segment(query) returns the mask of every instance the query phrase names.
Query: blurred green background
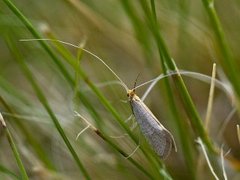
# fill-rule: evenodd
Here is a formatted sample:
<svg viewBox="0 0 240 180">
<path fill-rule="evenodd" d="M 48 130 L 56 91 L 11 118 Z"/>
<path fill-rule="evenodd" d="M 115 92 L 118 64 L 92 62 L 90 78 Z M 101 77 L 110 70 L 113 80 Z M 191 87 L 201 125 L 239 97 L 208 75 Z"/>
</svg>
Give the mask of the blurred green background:
<svg viewBox="0 0 240 180">
<path fill-rule="evenodd" d="M 8 0 L 2 0 L 0 5 L 0 109 L 16 145 L 29 179 L 93 179 L 210 179 L 214 178 L 203 155 L 201 148 L 196 141 L 202 128 L 205 132 L 211 143 L 206 149 L 217 175 L 223 179 L 220 151 L 222 144 L 224 153 L 231 150 L 224 158 L 226 172 L 229 179 L 239 179 L 240 143 L 238 139 L 236 126 L 239 122 L 239 79 L 240 5 L 238 0 L 220 0 L 215 2 L 213 7 L 210 0 L 166 0 L 152 1 L 107 0 L 103 1 L 91 0 L 34 1 L 26 0 L 13 1 L 11 6 Z M 221 89 L 215 88 L 212 106 L 209 129 L 204 127 L 209 95 L 210 83 L 203 82 L 196 78 L 183 77 L 187 90 L 180 89 L 179 80 L 169 78 L 158 82 L 146 99 L 145 103 L 162 124 L 173 134 L 178 148 L 177 152 L 172 151 L 168 158 L 163 161 L 153 153 L 145 141 L 138 127 L 131 131 L 134 120 L 124 122 L 132 113 L 124 88 L 116 84 L 116 78 L 103 64 L 87 53 L 75 48 L 55 42 L 43 41 L 23 42 L 19 40 L 31 38 L 54 38 L 84 47 L 104 60 L 123 81 L 131 89 L 138 75 L 137 85 L 154 78 L 163 73 L 172 70 L 168 62 L 170 56 L 179 69 L 205 74 L 211 78 L 213 63 L 216 63 L 218 79 L 234 93 L 228 95 Z M 18 179 L 23 173 L 15 159 L 3 128 L 0 128 L 0 179 Z M 78 112 L 96 127 L 101 135 L 96 134 L 90 127 L 76 140 L 77 134 L 88 125 L 80 118 L 76 117 L 74 111 Z M 190 106 L 183 94 L 189 93 L 195 106 Z M 141 98 L 148 86 L 144 86 L 135 91 Z M 191 119 L 195 119 L 193 109 L 202 123 L 196 126 Z M 129 158 L 124 157 L 132 153 L 140 142 L 140 148 Z M 167 49 L 167 54 L 163 49 L 162 42 Z M 211 152 L 211 146 L 216 148 L 215 152 Z M 78 157 L 81 165 L 76 164 Z M 23 19 L 19 12 L 27 18 Z M 163 40 L 163 42 L 158 39 L 159 35 Z M 69 140 L 63 140 L 65 136 Z M 122 136 L 117 138 L 111 136 Z"/>
</svg>

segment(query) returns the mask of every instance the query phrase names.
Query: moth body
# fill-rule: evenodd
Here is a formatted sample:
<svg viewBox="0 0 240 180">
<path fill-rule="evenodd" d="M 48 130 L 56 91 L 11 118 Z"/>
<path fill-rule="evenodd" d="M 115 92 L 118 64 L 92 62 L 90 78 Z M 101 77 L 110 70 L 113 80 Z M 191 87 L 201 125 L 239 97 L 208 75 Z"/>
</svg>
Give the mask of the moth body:
<svg viewBox="0 0 240 180">
<path fill-rule="evenodd" d="M 130 104 L 132 108 L 133 113 L 141 131 L 150 145 L 157 154 L 159 156 L 163 159 L 164 159 L 170 154 L 171 150 L 175 145 L 175 143 L 172 135 L 157 119 L 149 109 L 144 103 L 135 93 L 133 90 L 130 90 L 128 94 Z"/>
</svg>

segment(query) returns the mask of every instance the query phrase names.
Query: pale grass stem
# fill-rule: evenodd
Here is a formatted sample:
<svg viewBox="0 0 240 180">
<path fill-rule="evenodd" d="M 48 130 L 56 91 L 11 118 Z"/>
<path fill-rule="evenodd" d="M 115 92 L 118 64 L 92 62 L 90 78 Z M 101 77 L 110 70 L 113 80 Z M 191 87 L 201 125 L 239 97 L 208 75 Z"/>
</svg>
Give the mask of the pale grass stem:
<svg viewBox="0 0 240 180">
<path fill-rule="evenodd" d="M 238 124 L 237 126 L 237 137 L 240 145 L 240 128 Z"/>
<path fill-rule="evenodd" d="M 221 163 L 222 169 L 224 180 L 228 180 L 225 168 L 224 159 L 223 146 L 222 144 L 221 151 Z"/>
<path fill-rule="evenodd" d="M 211 164 L 209 159 L 204 145 L 200 137 L 198 137 L 198 139 L 196 141 L 201 147 L 203 154 L 207 162 L 209 168 L 212 174 L 216 180 L 220 180 L 219 179 L 214 170 Z"/>
<path fill-rule="evenodd" d="M 214 95 L 215 84 L 216 70 L 216 65 L 215 63 L 213 64 L 212 75 L 210 88 L 208 101 L 207 110 L 205 121 L 205 124 L 206 132 L 210 131 L 209 130 L 210 122 L 211 118 L 212 110 Z"/>
</svg>

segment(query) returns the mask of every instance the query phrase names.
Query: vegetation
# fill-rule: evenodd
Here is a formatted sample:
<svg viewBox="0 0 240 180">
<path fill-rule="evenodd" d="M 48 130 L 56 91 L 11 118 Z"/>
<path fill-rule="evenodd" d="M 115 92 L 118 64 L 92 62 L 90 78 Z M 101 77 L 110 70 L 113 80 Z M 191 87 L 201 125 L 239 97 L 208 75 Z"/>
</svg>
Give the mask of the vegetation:
<svg viewBox="0 0 240 180">
<path fill-rule="evenodd" d="M 239 38 L 238 33 L 240 26 L 238 22 L 240 5 L 238 1 L 188 0 L 175 1 L 163 0 L 159 1 L 149 0 L 132 1 L 128 0 L 110 1 L 83 0 L 79 1 L 73 0 L 52 1 L 2 0 L 0 4 L 1 8 L 0 17 L 1 52 L 0 57 L 0 122 L 0 179 L 214 179 L 238 179 L 240 168 L 239 112 L 240 86 Z M 138 86 L 160 75 L 166 77 L 159 80 L 150 92 L 144 102 L 160 121 L 173 135 L 176 142 L 177 152 L 173 150 L 166 160 L 162 160 L 156 155 L 144 138 L 134 120 L 126 92 L 117 78 L 108 68 L 105 63 L 116 73 L 129 88 L 133 88 L 135 80 Z M 148 84 L 135 89 L 140 98 L 148 88 Z"/>
</svg>

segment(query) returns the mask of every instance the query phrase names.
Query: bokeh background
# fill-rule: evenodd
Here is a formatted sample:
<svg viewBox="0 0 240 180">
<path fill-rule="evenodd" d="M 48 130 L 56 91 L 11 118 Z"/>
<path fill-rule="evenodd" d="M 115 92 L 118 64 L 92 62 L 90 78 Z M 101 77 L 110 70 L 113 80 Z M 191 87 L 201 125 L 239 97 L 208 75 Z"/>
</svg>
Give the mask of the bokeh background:
<svg viewBox="0 0 240 180">
<path fill-rule="evenodd" d="M 119 121 L 106 106 L 89 84 L 93 84 L 109 104 L 117 113 L 122 121 L 127 120 L 132 113 L 124 88 L 117 84 L 117 80 L 111 72 L 94 57 L 76 48 L 57 43 L 45 42 L 65 69 L 72 81 L 66 78 L 47 51 L 38 41 L 26 42 L 19 41 L 23 39 L 36 38 L 16 13 L 7 6 L 7 0 L 0 2 L 0 91 L 1 98 L 0 110 L 4 118 L 18 148 L 22 160 L 30 179 L 81 179 L 85 177 L 78 168 L 72 156 L 58 132 L 52 120 L 33 89 L 21 66 L 22 61 L 27 65 L 35 82 L 41 89 L 51 108 L 76 152 L 84 167 L 92 179 L 157 179 L 170 176 L 174 179 L 213 179 L 201 149 L 196 140 L 199 136 L 193 128 L 182 98 L 173 81 L 169 77 L 169 86 L 175 104 L 174 108 L 169 101 L 168 90 L 163 80 L 159 81 L 148 96 L 145 103 L 168 130 L 173 134 L 178 148 L 177 152 L 172 151 L 168 158 L 161 162 L 149 149 L 138 127 L 131 131 L 136 140 L 135 144 Z M 206 131 L 213 144 L 220 149 L 223 144 L 223 153 L 229 152 L 224 159 L 226 172 L 229 179 L 239 179 L 240 144 L 238 139 L 236 126 L 239 122 L 237 103 L 238 99 L 231 83 L 227 78 L 229 73 L 222 62 L 224 58 L 214 27 L 204 4 L 207 0 L 170 0 L 147 1 L 107 0 L 103 1 L 93 0 L 32 1 L 28 0 L 11 1 L 27 19 L 42 38 L 54 38 L 84 47 L 104 60 L 123 81 L 131 89 L 137 77 L 137 85 L 161 75 L 163 70 L 156 41 L 144 10 L 142 2 L 146 2 L 149 8 L 154 1 L 159 31 L 170 54 L 179 69 L 205 74 L 211 78 L 213 63 L 217 65 L 217 78 L 228 88 L 230 93 L 226 94 L 223 89 L 215 88 L 209 127 Z M 240 14 L 240 3 L 236 0 L 218 0 L 214 5 L 227 45 L 232 53 L 232 59 L 235 64 L 235 68 L 239 70 Z M 199 81 L 200 76 L 196 78 L 182 76 L 204 127 L 206 116 L 210 85 L 210 81 L 206 82 Z M 0 179 L 12 179 L 20 176 L 20 172 L 2 127 L 0 133 Z M 90 128 L 80 135 L 76 141 L 77 134 L 88 125 L 80 118 L 76 117 L 74 111 L 78 112 L 101 131 L 112 142 L 128 155 L 140 144 L 148 155 L 139 149 L 131 156 L 150 176 L 142 172 L 141 168 L 135 166 L 129 159 L 125 157 L 105 140 L 99 136 Z M 179 134 L 179 125 L 177 121 L 183 124 L 180 128 L 189 146 L 185 147 Z M 141 97 L 148 87 L 144 86 L 135 91 Z M 123 123 L 129 128 L 133 126 L 135 119 Z M 219 152 L 214 161 L 221 167 Z M 174 116 L 172 109 L 177 108 L 178 119 Z M 86 76 L 78 75 L 78 66 Z M 222 176 L 221 168 L 215 171 Z M 79 63 L 72 66 L 71 62 Z M 160 175 L 166 173 L 170 175 Z"/>
</svg>

